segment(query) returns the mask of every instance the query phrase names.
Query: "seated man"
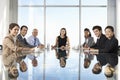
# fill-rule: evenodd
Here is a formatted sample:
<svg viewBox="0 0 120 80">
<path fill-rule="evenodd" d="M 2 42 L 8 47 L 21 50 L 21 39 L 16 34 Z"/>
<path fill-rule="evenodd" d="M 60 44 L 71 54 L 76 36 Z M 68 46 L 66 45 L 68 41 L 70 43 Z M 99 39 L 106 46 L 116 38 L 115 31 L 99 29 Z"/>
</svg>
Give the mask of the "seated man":
<svg viewBox="0 0 120 80">
<path fill-rule="evenodd" d="M 28 27 L 24 25 L 20 28 L 20 34 L 18 34 L 17 38 L 21 45 L 22 43 L 23 47 L 25 47 L 34 48 L 35 46 L 29 44 L 26 39 L 25 37 L 26 33 L 27 35 Z M 25 72 L 27 70 L 27 66 L 25 62 L 23 60 L 26 56 L 25 54 L 23 57 L 23 55 L 17 59 L 17 61 L 20 65 L 20 68 L 21 72 Z"/>
<path fill-rule="evenodd" d="M 33 46 L 38 47 L 41 49 L 44 48 L 44 47 L 43 43 L 42 45 L 39 39 L 37 38 L 38 32 L 38 30 L 37 29 L 33 29 L 32 35 L 30 37 L 29 36 L 27 40 L 29 44 Z"/>
</svg>

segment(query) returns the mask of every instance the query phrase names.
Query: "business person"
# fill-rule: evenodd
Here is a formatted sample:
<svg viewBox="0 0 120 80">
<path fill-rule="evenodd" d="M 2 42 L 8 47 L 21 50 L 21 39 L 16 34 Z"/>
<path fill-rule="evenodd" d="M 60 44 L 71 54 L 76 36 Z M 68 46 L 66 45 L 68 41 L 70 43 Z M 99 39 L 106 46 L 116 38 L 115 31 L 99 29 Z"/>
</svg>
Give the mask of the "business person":
<svg viewBox="0 0 120 80">
<path fill-rule="evenodd" d="M 88 48 L 94 45 L 95 45 L 94 39 L 91 35 L 91 33 L 89 29 L 87 28 L 85 28 L 84 31 L 84 35 L 85 41 L 82 46 L 84 47 L 82 48 Z M 92 60 L 94 56 L 93 55 L 88 53 L 89 52 L 84 52 L 85 57 L 84 60 L 84 68 L 88 68 L 90 66 L 91 62 L 91 60 Z"/>
<path fill-rule="evenodd" d="M 94 33 L 97 38 L 97 40 L 95 44 L 96 45 L 94 45 L 90 47 L 91 51 L 93 49 L 102 49 L 106 46 L 105 45 L 107 39 L 106 36 L 102 33 L 102 29 L 101 26 L 97 25 L 95 27 L 94 25 L 92 29 Z M 102 69 L 101 65 L 104 65 L 99 63 L 101 62 L 98 61 L 100 61 L 102 57 L 101 56 L 96 54 L 97 60 L 97 62 L 94 66 L 92 70 L 94 74 L 99 74 L 100 73 Z M 103 57 L 104 57 L 104 56 L 103 55 Z"/>
<path fill-rule="evenodd" d="M 60 30 L 60 34 L 61 35 L 57 36 L 56 41 L 54 47 L 53 45 L 51 46 L 53 50 L 54 48 L 55 50 L 57 58 L 60 60 L 60 66 L 64 68 L 66 64 L 66 60 L 69 55 L 70 44 L 69 39 L 67 35 L 67 33 L 66 28 L 61 28 Z M 68 50 L 68 53 L 66 53 L 66 50 Z M 57 47 L 58 50 L 56 50 Z"/>
<path fill-rule="evenodd" d="M 118 41 L 114 34 L 114 30 L 113 26 L 107 26 L 105 29 L 105 35 L 107 39 L 105 43 L 104 48 L 94 49 L 95 51 L 96 52 L 92 51 L 90 52 L 93 54 L 100 55 L 96 57 L 99 58 L 99 64 L 98 62 L 94 68 L 93 67 L 93 72 L 96 73 L 100 68 L 102 71 L 102 66 L 106 65 L 105 70 L 105 76 L 108 77 L 112 77 L 113 75 L 114 70 L 115 72 L 115 68 L 118 63 Z"/>
<path fill-rule="evenodd" d="M 38 29 L 33 29 L 32 34 L 32 35 L 27 38 L 27 42 L 31 45 L 39 48 L 42 49 L 45 47 L 44 44 L 42 44 L 37 36 L 38 36 Z"/>
</svg>

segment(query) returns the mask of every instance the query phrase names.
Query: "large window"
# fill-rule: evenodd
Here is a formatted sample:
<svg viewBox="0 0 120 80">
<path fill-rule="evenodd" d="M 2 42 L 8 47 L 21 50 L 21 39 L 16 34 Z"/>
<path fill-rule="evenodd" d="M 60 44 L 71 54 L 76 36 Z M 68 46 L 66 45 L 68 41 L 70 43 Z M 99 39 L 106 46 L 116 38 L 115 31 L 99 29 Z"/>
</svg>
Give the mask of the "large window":
<svg viewBox="0 0 120 80">
<path fill-rule="evenodd" d="M 104 28 L 107 24 L 107 0 L 19 0 L 18 11 L 18 21 L 19 25 L 27 25 L 29 29 L 28 30 L 26 37 L 30 36 L 32 34 L 32 30 L 33 28 L 37 28 L 39 30 L 39 34 L 38 37 L 42 43 L 44 43 L 46 47 L 48 44 L 53 45 L 55 44 L 56 37 L 60 34 L 60 29 L 63 27 L 65 27 L 67 31 L 68 38 L 69 36 L 71 49 L 69 58 L 67 60 L 67 67 L 65 68 L 61 68 L 58 66 L 57 67 L 54 65 L 58 65 L 58 63 L 60 62 L 56 62 L 55 55 L 52 54 L 54 54 L 53 51 L 48 51 L 44 53 L 46 55 L 42 55 L 42 62 L 38 65 L 42 65 L 42 68 L 36 68 L 39 70 L 43 69 L 40 75 L 42 74 L 42 78 L 39 79 L 48 80 L 66 80 L 64 79 L 73 80 L 89 80 L 87 79 L 94 80 L 104 80 L 105 78 L 103 73 L 99 76 L 102 76 L 100 78 L 97 76 L 92 74 L 92 72 L 90 72 L 92 68 L 92 65 L 88 70 L 83 68 L 84 56 L 80 54 L 83 52 L 76 52 L 72 51 L 73 46 L 75 48 L 77 47 L 75 46 L 81 45 L 84 41 L 84 34 L 83 32 L 84 28 L 89 28 L 92 33 L 93 34 L 91 35 L 95 37 L 92 31 L 92 27 L 95 25 L 100 25 L 104 30 Z M 38 76 L 30 78 L 29 80 L 34 80 L 38 78 L 39 74 L 36 75 Z M 32 71 L 32 75 L 34 75 Z M 35 67 L 34 70 L 36 70 Z M 85 76 L 88 75 L 88 77 Z M 91 73 L 86 73 L 89 72 Z"/>
</svg>

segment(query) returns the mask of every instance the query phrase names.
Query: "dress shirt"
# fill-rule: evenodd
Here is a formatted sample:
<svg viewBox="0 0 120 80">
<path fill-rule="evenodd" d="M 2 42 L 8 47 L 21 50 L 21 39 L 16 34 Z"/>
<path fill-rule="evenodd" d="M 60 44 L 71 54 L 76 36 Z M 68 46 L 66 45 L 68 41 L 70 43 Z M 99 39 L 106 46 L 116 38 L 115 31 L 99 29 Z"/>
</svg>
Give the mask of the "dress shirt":
<svg viewBox="0 0 120 80">
<path fill-rule="evenodd" d="M 27 42 L 31 45 L 35 46 L 39 46 L 41 44 L 38 38 L 33 36 L 29 36 L 31 37 L 28 37 Z"/>
</svg>

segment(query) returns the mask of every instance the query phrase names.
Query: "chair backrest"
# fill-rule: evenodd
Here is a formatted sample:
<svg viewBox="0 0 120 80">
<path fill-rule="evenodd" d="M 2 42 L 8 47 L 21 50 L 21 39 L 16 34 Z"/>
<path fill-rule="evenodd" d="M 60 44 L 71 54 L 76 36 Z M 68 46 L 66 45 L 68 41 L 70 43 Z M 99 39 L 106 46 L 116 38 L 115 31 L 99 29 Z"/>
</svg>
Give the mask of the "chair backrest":
<svg viewBox="0 0 120 80">
<path fill-rule="evenodd" d="M 3 45 L 0 45 L 0 49 L 1 51 L 3 47 L 1 46 Z"/>
<path fill-rule="evenodd" d="M 120 56 L 120 46 L 118 46 L 118 56 Z"/>
</svg>

